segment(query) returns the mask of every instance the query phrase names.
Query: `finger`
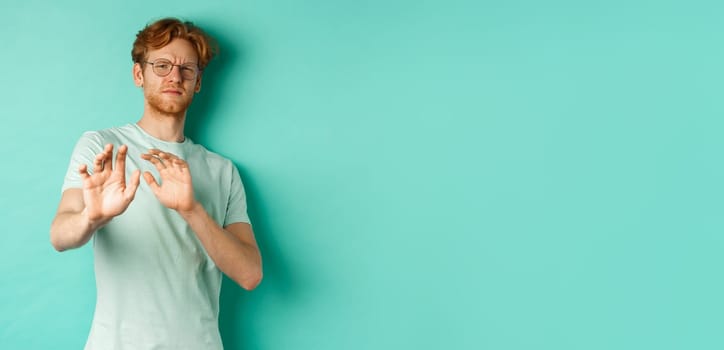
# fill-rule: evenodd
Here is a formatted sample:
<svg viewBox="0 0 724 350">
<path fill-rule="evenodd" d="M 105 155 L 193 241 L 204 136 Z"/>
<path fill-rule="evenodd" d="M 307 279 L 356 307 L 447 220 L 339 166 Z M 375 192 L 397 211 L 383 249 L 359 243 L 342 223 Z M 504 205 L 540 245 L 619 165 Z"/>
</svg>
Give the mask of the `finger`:
<svg viewBox="0 0 724 350">
<path fill-rule="evenodd" d="M 180 159 L 179 157 L 172 153 L 163 151 L 159 149 L 149 149 L 148 154 L 154 155 L 162 159 L 162 160 L 175 159 Z"/>
<path fill-rule="evenodd" d="M 87 165 L 85 164 L 81 164 L 83 165 L 79 166 L 78 171 L 82 179 L 85 180 L 89 178 L 90 176 L 87 170 Z"/>
<path fill-rule="evenodd" d="M 166 165 L 161 160 L 158 156 L 150 154 L 143 154 L 142 153 L 141 158 L 150 162 L 160 171 L 166 168 Z"/>
<path fill-rule="evenodd" d="M 93 173 L 99 173 L 107 168 L 110 170 L 111 166 L 106 167 L 107 163 L 111 158 L 113 148 L 113 144 L 107 144 L 102 152 L 96 155 L 94 163 Z"/>
<path fill-rule="evenodd" d="M 136 170 L 132 173 L 131 178 L 129 183 L 124 193 L 124 194 L 128 200 L 133 200 L 134 197 L 137 190 L 139 186 L 140 180 L 140 170 Z"/>
<path fill-rule="evenodd" d="M 95 157 L 93 165 L 93 173 L 99 173 L 103 170 L 104 166 L 105 152 L 101 153 L 100 153 Z"/>
<path fill-rule="evenodd" d="M 121 145 L 118 149 L 118 151 L 116 157 L 116 162 L 114 170 L 120 172 L 121 174 L 121 180 L 125 179 L 125 169 L 128 146 L 124 145 Z"/>
<path fill-rule="evenodd" d="M 184 160 L 178 159 L 174 159 L 173 162 L 173 164 L 183 172 L 188 170 L 188 164 Z"/>
<path fill-rule="evenodd" d="M 114 146 L 113 144 L 107 144 L 104 149 L 103 158 L 102 171 L 106 171 L 108 172 L 112 171 L 113 167 L 112 159 Z"/>
<path fill-rule="evenodd" d="M 150 172 L 144 172 L 143 175 L 144 179 L 149 186 L 156 195 L 158 196 L 158 192 L 160 191 L 160 187 L 153 176 Z"/>
<path fill-rule="evenodd" d="M 180 159 L 179 157 L 171 153 L 162 151 L 158 153 L 159 158 L 164 159 L 162 160 Z"/>
</svg>

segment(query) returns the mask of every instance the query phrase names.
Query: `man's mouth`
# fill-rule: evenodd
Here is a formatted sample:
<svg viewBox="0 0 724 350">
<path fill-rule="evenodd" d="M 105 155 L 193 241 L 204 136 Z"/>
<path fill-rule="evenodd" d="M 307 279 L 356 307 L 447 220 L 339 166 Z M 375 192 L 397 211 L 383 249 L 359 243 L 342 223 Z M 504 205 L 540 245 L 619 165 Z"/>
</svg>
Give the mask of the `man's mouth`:
<svg viewBox="0 0 724 350">
<path fill-rule="evenodd" d="M 182 91 L 181 90 L 173 89 L 166 89 L 162 90 L 162 93 L 166 94 L 179 95 L 179 96 L 182 95 Z"/>
</svg>

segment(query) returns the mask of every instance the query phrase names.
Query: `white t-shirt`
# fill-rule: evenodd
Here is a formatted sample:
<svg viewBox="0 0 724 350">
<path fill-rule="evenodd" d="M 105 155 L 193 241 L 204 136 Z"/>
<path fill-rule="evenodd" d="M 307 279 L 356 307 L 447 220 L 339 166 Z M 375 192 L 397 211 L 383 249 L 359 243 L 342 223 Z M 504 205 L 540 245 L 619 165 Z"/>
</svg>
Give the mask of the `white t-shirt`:
<svg viewBox="0 0 724 350">
<path fill-rule="evenodd" d="M 93 242 L 97 295 L 95 312 L 86 349 L 223 349 L 218 327 L 219 299 L 222 275 L 190 227 L 176 211 L 166 208 L 158 200 L 142 178 L 141 183 L 132 202 L 125 212 L 115 218 L 93 235 Z M 167 142 L 154 138 L 134 123 L 126 126 L 84 133 L 75 147 L 62 189 L 82 188 L 82 181 L 78 173 L 80 164 L 87 164 L 90 173 L 96 155 L 109 143 L 114 145 L 114 164 L 117 147 L 127 144 L 126 175 L 128 182 L 134 170 L 150 171 L 160 183 L 159 175 L 153 164 L 139 157 L 153 147 L 171 153 L 183 159 L 189 164 L 195 196 L 213 219 L 223 227 L 236 222 L 248 222 L 245 193 L 238 171 L 232 162 L 187 139 L 181 143 Z"/>
</svg>

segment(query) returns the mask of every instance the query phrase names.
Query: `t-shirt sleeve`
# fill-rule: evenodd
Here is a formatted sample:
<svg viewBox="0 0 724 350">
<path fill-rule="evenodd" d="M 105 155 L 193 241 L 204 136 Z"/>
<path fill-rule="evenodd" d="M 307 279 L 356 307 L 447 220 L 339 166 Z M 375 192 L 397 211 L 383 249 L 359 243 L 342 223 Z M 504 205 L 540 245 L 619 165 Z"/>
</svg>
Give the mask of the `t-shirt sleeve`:
<svg viewBox="0 0 724 350">
<path fill-rule="evenodd" d="M 82 188 L 82 180 L 78 171 L 78 168 L 83 164 L 87 164 L 89 174 L 92 174 L 93 162 L 96 155 L 102 152 L 103 148 L 103 140 L 98 132 L 85 132 L 80 138 L 76 144 L 71 157 L 62 188 L 62 192 L 70 188 Z"/>
<path fill-rule="evenodd" d="M 230 191 L 226 214 L 224 221 L 224 227 L 234 223 L 242 222 L 247 223 L 251 223 L 247 213 L 247 208 L 245 191 L 237 168 L 232 163 L 231 166 L 232 170 Z"/>
</svg>

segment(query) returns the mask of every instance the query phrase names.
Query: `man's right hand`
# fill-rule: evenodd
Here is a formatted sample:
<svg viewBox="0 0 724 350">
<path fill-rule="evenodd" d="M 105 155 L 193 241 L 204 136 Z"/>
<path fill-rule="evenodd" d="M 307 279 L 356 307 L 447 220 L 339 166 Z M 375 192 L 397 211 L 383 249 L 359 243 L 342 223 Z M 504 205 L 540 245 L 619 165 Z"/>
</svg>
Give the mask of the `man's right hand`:
<svg viewBox="0 0 724 350">
<path fill-rule="evenodd" d="M 140 171 L 136 170 L 132 175 L 130 182 L 126 185 L 125 166 L 128 148 L 124 145 L 119 147 L 114 168 L 112 159 L 113 153 L 113 145 L 107 144 L 102 152 L 96 156 L 93 166 L 93 174 L 88 174 L 88 165 L 82 165 L 78 169 L 83 182 L 82 188 L 69 188 L 64 191 L 55 217 L 51 225 L 50 234 L 51 243 L 56 250 L 60 251 L 80 247 L 89 241 L 95 231 L 106 224 L 114 217 L 121 214 L 127 209 L 134 197 L 140 181 Z"/>
<path fill-rule="evenodd" d="M 131 176 L 130 182 L 126 185 L 125 167 L 128 148 L 125 144 L 118 148 L 115 167 L 112 162 L 113 150 L 113 144 L 105 145 L 104 151 L 96 156 L 93 166 L 93 174 L 88 174 L 88 166 L 84 164 L 79 167 L 79 172 L 83 182 L 83 197 L 86 215 L 91 224 L 103 224 L 109 221 L 114 217 L 121 214 L 127 209 L 134 197 L 140 181 L 140 170 L 135 170 Z"/>
</svg>

